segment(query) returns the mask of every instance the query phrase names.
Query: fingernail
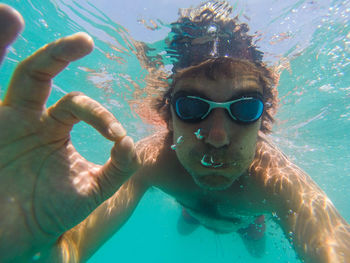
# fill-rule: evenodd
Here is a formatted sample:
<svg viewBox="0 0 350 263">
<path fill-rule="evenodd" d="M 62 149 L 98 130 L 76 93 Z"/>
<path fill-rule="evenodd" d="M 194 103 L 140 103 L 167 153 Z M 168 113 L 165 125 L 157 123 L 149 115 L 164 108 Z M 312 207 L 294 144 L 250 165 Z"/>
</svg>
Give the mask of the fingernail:
<svg viewBox="0 0 350 263">
<path fill-rule="evenodd" d="M 111 134 L 114 138 L 119 140 L 123 137 L 126 136 L 126 132 L 124 128 L 123 129 L 122 125 L 116 122 L 115 122 L 110 125 L 110 130 Z"/>
</svg>

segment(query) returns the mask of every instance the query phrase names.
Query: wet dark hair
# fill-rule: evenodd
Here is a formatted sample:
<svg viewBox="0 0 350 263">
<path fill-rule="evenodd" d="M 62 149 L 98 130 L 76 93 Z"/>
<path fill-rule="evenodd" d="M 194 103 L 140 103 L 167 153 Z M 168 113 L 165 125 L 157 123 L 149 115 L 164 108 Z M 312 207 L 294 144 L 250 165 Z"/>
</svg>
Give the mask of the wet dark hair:
<svg viewBox="0 0 350 263">
<path fill-rule="evenodd" d="M 187 77 L 203 76 L 207 78 L 215 80 L 223 76 L 230 77 L 235 77 L 235 73 L 239 72 L 241 74 L 247 72 L 256 76 L 263 90 L 263 95 L 265 103 L 265 108 L 262 118 L 262 122 L 260 130 L 265 133 L 271 132 L 272 126 L 274 121 L 273 117 L 277 108 L 277 91 L 275 87 L 277 83 L 277 79 L 270 70 L 266 67 L 262 61 L 263 57 L 263 52 L 259 51 L 253 43 L 253 37 L 247 34 L 249 28 L 247 24 L 239 22 L 237 17 L 231 18 L 232 8 L 227 1 L 208 1 L 196 8 L 180 9 L 180 18 L 176 22 L 171 24 L 171 33 L 167 40 L 168 46 L 167 53 L 173 60 L 172 74 L 169 79 L 171 83 L 169 89 L 163 92 L 162 96 L 155 99 L 154 108 L 165 122 L 168 124 L 171 119 L 171 113 L 169 100 L 179 79 Z"/>
<path fill-rule="evenodd" d="M 228 57 L 222 57 L 220 58 L 213 58 L 194 66 L 189 67 L 179 71 L 172 76 L 172 82 L 169 89 L 164 92 L 162 96 L 157 98 L 154 104 L 154 108 L 165 122 L 168 124 L 171 119 L 170 99 L 173 94 L 174 88 L 180 79 L 187 78 L 205 77 L 211 80 L 216 80 L 223 77 L 234 78 L 246 72 L 252 75 L 256 76 L 259 85 L 261 85 L 263 92 L 263 97 L 265 106 L 260 129 L 263 133 L 270 133 L 272 129 L 272 125 L 274 121 L 273 117 L 276 111 L 278 102 L 277 95 L 277 91 L 275 88 L 275 79 L 269 70 L 265 66 L 255 64 L 246 60 L 241 60 Z"/>
<path fill-rule="evenodd" d="M 255 63 L 262 63 L 263 52 L 259 51 L 253 43 L 253 37 L 247 34 L 249 28 L 247 24 L 239 22 L 237 17 L 231 18 L 232 8 L 227 1 L 208 1 L 195 8 L 180 9 L 180 18 L 175 22 L 171 24 L 171 31 L 167 40 L 168 44 L 167 52 L 169 57 L 173 58 L 173 72 L 191 66 L 196 65 L 210 58 L 225 57 L 230 57 L 252 61 Z"/>
</svg>

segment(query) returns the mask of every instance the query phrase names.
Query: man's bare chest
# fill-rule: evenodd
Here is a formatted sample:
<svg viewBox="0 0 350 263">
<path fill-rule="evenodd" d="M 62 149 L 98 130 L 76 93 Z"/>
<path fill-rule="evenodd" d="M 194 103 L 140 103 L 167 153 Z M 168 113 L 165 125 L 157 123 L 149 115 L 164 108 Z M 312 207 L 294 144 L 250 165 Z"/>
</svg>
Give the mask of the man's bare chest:
<svg viewBox="0 0 350 263">
<path fill-rule="evenodd" d="M 155 186 L 176 199 L 179 204 L 186 212 L 190 216 L 196 219 L 201 224 L 209 229 L 219 232 L 234 232 L 241 228 L 246 227 L 251 223 L 252 223 L 257 216 L 261 215 L 255 208 L 256 204 L 247 194 L 248 189 L 244 185 L 237 182 L 229 188 L 221 191 L 206 191 L 197 186 L 189 175 L 177 175 L 173 180 L 174 176 L 164 175 L 163 180 L 159 181 Z"/>
</svg>

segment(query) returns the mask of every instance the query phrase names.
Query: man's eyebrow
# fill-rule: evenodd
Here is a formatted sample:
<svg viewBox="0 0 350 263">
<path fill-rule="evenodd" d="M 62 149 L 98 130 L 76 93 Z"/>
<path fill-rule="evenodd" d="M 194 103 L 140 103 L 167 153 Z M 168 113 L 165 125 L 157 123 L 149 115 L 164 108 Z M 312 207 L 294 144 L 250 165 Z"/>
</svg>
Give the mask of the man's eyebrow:
<svg viewBox="0 0 350 263">
<path fill-rule="evenodd" d="M 178 92 L 184 92 L 190 95 L 197 96 L 208 99 L 208 96 L 205 95 L 203 91 L 199 90 L 197 89 L 199 88 L 195 88 L 192 86 L 186 85 L 184 86 L 177 91 Z"/>
<path fill-rule="evenodd" d="M 237 90 L 237 92 L 233 92 L 235 93 L 232 95 L 230 100 L 232 100 L 236 99 L 240 97 L 253 96 L 263 96 L 262 92 L 260 90 L 252 89 L 243 89 L 245 90 L 241 89 L 243 90 Z"/>
<path fill-rule="evenodd" d="M 260 85 L 256 82 L 256 79 L 252 79 L 251 77 L 252 82 L 250 81 L 244 85 L 240 86 L 233 86 L 234 95 L 237 96 L 241 96 L 247 94 L 258 94 L 263 95 L 263 90 Z M 246 82 L 248 81 L 246 80 L 245 80 Z"/>
</svg>

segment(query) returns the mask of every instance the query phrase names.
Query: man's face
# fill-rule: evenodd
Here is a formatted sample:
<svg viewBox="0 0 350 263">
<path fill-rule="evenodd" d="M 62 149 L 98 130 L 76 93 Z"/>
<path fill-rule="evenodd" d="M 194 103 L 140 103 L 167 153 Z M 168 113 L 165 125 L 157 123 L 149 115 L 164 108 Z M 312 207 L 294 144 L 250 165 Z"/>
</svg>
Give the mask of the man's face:
<svg viewBox="0 0 350 263">
<path fill-rule="evenodd" d="M 173 139 L 174 143 L 179 142 L 178 138 L 182 136 L 182 142 L 176 146 L 176 153 L 180 162 L 201 188 L 209 190 L 222 190 L 227 188 L 248 169 L 254 158 L 258 132 L 261 124 L 261 119 L 255 122 L 248 124 L 241 124 L 233 121 L 224 108 L 219 108 L 213 109 L 209 115 L 202 121 L 195 123 L 184 122 L 178 118 L 172 108 L 172 118 L 170 121 L 170 128 L 173 132 Z M 248 73 L 241 72 L 243 74 L 236 74 L 235 78 L 220 77 L 216 80 L 208 79 L 204 74 L 194 77 L 188 77 L 178 80 L 173 94 L 179 91 L 184 91 L 189 92 L 216 102 L 225 102 L 231 100 L 239 95 L 249 94 L 258 92 L 262 94 L 262 88 L 259 84 L 257 77 Z M 194 133 L 199 131 L 203 138 L 199 139 Z"/>
</svg>

